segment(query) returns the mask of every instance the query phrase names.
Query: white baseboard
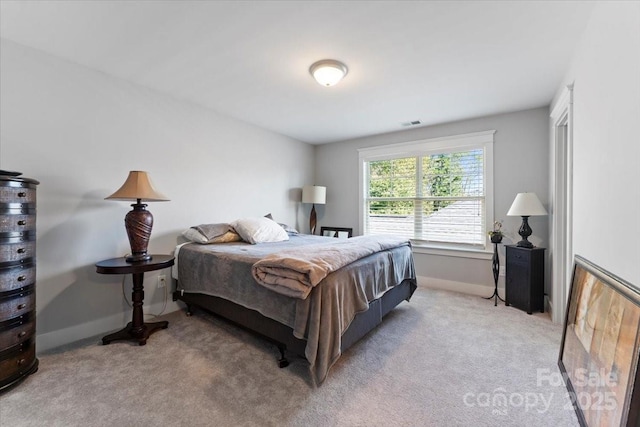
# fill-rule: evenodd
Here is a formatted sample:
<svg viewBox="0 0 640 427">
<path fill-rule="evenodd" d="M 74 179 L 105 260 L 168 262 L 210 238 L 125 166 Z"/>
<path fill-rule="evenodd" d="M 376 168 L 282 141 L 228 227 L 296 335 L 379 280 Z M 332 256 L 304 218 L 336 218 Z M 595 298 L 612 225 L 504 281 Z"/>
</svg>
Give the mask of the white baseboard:
<svg viewBox="0 0 640 427">
<path fill-rule="evenodd" d="M 494 286 L 490 286 L 461 282 L 422 276 L 417 277 L 418 286 L 435 289 L 447 290 L 477 296 L 487 296 L 491 295 L 494 289 Z M 499 286 L 498 291 L 501 298 L 504 298 L 504 288 Z"/>
<path fill-rule="evenodd" d="M 36 335 L 36 352 L 40 353 L 90 337 L 109 333 L 124 327 L 127 322 L 131 321 L 132 311 L 128 311 L 115 314 L 110 316 L 67 328 L 42 334 Z M 164 304 L 162 301 L 152 305 L 143 307 L 144 314 L 151 313 L 157 314 L 161 312 Z M 163 314 L 167 314 L 180 309 L 176 302 L 171 301 L 170 296 Z M 153 321 L 150 316 L 145 315 L 145 321 Z M 123 318 L 127 320 L 123 323 Z"/>
<path fill-rule="evenodd" d="M 546 295 L 544 297 L 544 306 L 545 310 L 550 316 L 553 322 L 554 323 L 563 324 L 564 320 L 565 319 L 554 319 L 553 306 L 553 301 L 548 297 L 550 296 Z"/>
</svg>

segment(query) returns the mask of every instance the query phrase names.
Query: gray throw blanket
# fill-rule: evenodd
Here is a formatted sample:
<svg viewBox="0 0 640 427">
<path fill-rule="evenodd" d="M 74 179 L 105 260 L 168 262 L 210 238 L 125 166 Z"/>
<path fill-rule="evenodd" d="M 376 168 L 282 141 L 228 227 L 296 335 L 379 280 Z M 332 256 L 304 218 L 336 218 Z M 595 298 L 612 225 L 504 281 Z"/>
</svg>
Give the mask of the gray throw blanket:
<svg viewBox="0 0 640 427">
<path fill-rule="evenodd" d="M 360 236 L 349 239 L 338 239 L 334 242 L 306 246 L 271 254 L 256 262 L 252 268 L 252 275 L 259 284 L 278 293 L 292 297 L 302 299 L 306 299 L 312 289 L 330 273 L 357 260 L 377 252 L 401 246 L 409 245 L 409 239 L 392 236 Z"/>
</svg>

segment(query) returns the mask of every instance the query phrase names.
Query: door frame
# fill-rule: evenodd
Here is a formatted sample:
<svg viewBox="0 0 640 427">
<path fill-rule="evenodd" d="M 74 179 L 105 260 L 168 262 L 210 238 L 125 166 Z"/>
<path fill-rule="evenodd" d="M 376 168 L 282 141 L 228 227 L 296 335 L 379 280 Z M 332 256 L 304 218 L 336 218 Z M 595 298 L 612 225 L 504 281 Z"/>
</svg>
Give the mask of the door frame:
<svg viewBox="0 0 640 427">
<path fill-rule="evenodd" d="M 573 218 L 573 101 L 573 83 L 566 86 L 550 114 L 551 150 L 551 175 L 550 179 L 551 201 L 550 238 L 551 245 L 550 258 L 551 297 L 549 301 L 549 306 L 553 322 L 562 324 L 564 320 L 574 257 L 572 244 Z"/>
</svg>

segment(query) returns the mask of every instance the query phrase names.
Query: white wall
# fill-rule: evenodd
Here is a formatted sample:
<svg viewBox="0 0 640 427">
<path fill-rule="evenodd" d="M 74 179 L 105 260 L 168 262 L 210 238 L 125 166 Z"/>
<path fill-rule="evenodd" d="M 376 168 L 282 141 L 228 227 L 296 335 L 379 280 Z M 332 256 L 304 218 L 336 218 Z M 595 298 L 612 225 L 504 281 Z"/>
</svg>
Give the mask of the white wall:
<svg viewBox="0 0 640 427">
<path fill-rule="evenodd" d="M 640 201 L 640 2 L 607 2 L 597 4 L 562 86 L 574 82 L 574 136 L 573 251 L 640 288 L 640 229 L 637 225 Z"/>
<path fill-rule="evenodd" d="M 38 351 L 120 328 L 130 319 L 130 311 L 123 301 L 119 276 L 97 275 L 94 265 L 97 261 L 123 255 L 130 251 L 122 219 L 130 208 L 128 203 L 103 200 L 124 182 L 129 170 L 148 170 L 158 190 L 171 198 L 170 202 L 148 204 L 155 221 L 149 249 L 153 253 L 172 253 L 181 230 L 200 223 L 230 221 L 243 216 L 259 216 L 271 212 L 276 220 L 298 226 L 305 225 L 309 214 L 299 209 L 300 187 L 312 181 L 314 150 L 311 146 L 217 114 L 189 103 L 174 99 L 2 39 L 0 63 L 0 168 L 17 170 L 41 182 L 38 191 L 37 296 Z M 155 287 L 158 272 L 146 274 L 145 310 L 157 312 L 162 307 L 163 293 Z M 131 280 L 126 278 L 126 294 L 130 298 Z M 178 307 L 170 302 L 168 311 Z"/>
<path fill-rule="evenodd" d="M 521 222 L 521 218 L 507 217 L 506 213 L 518 192 L 535 191 L 543 204 L 548 205 L 549 159 L 548 128 L 549 124 L 548 109 L 544 107 L 524 111 L 413 129 L 319 146 L 316 149 L 316 184 L 327 186 L 327 202 L 318 213 L 319 226 L 326 225 L 358 228 L 358 148 L 367 147 L 490 130 L 496 130 L 494 146 L 494 214 L 496 220 L 503 220 L 507 236 L 502 243 L 511 244 L 521 239 L 517 232 Z M 416 272 L 428 285 L 485 295 L 490 295 L 494 286 L 490 256 L 480 259 L 421 254 L 415 253 Z M 548 226 L 547 217 L 531 217 L 529 222 L 534 232 L 530 239 L 535 245 L 543 247 L 547 245 Z M 504 247 L 500 245 L 501 262 L 504 266 Z"/>
</svg>

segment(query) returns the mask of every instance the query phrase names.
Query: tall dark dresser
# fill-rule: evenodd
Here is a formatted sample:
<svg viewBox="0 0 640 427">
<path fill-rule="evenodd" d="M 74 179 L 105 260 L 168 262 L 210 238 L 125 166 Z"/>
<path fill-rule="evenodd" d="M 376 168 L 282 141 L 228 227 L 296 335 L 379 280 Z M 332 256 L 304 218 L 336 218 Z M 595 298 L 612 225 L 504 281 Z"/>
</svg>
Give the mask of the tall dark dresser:
<svg viewBox="0 0 640 427">
<path fill-rule="evenodd" d="M 39 182 L 33 179 L 9 175 L 0 174 L 0 392 L 6 390 L 38 370 L 38 360 L 35 355 L 36 295 L 36 188 Z"/>
</svg>

